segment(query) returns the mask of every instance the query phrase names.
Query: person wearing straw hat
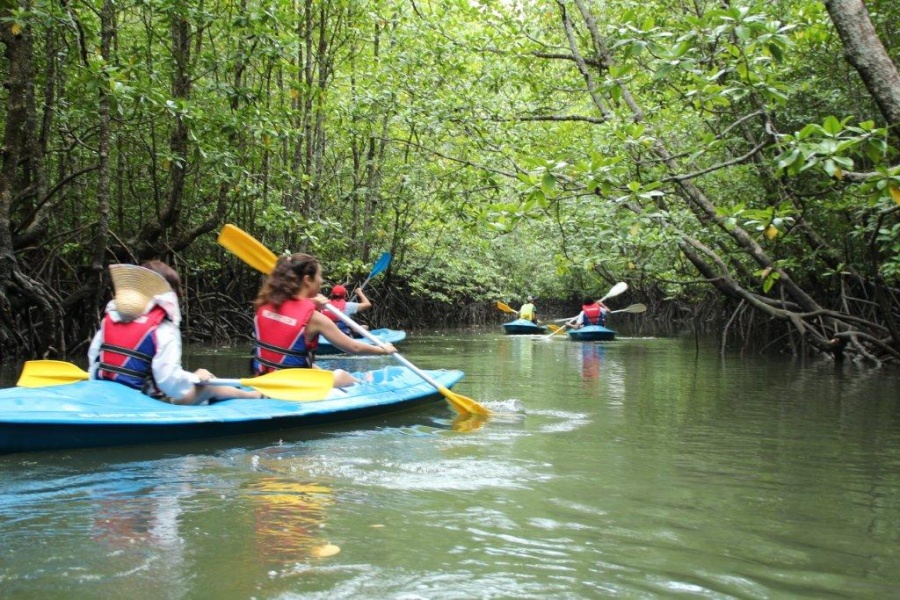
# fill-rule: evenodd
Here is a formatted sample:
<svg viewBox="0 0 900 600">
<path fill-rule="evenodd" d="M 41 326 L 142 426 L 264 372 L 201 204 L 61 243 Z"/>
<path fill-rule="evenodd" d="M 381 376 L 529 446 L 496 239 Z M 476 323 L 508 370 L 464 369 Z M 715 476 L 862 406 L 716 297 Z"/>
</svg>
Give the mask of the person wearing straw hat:
<svg viewBox="0 0 900 600">
<path fill-rule="evenodd" d="M 346 353 L 380 355 L 396 353 L 396 349 L 389 343 L 381 347 L 364 343 L 344 334 L 333 321 L 318 311 L 328 303 L 328 299 L 320 293 L 322 278 L 321 266 L 316 258 L 308 254 L 297 253 L 286 256 L 281 256 L 261 289 L 255 302 L 254 334 L 255 344 L 252 366 L 254 373 L 259 375 L 283 368 L 314 368 L 315 351 L 320 334 L 332 344 Z M 334 387 L 343 387 L 359 381 L 349 373 L 338 368 L 335 372 Z"/>
<path fill-rule="evenodd" d="M 88 352 L 89 374 L 92 379 L 111 380 L 142 391 L 150 396 L 170 401 L 175 404 L 201 404 L 211 399 L 242 398 L 262 398 L 260 392 L 229 386 L 206 386 L 199 383 L 214 378 L 211 372 L 201 368 L 192 373 L 182 368 L 182 342 L 179 326 L 181 318 L 179 299 L 181 293 L 180 278 L 172 268 L 160 261 L 148 261 L 141 266 L 126 264 L 111 264 L 109 268 L 116 296 L 108 303 L 102 323 L 93 339 Z"/>
</svg>

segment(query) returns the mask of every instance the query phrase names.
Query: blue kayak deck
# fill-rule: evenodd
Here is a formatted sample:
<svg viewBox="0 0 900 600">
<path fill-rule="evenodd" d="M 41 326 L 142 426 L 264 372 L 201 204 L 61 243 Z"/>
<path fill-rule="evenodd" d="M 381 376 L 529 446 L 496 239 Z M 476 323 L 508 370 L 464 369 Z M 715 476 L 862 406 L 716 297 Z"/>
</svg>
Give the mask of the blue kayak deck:
<svg viewBox="0 0 900 600">
<path fill-rule="evenodd" d="M 405 331 L 380 328 L 369 332 L 383 343 L 389 343 L 396 344 L 406 339 L 407 335 Z M 345 354 L 344 352 L 333 345 L 323 336 L 319 336 L 316 354 L 319 355 Z M 368 345 L 376 345 L 366 338 L 359 338 L 358 341 Z"/>
<path fill-rule="evenodd" d="M 567 333 L 571 340 L 580 341 L 613 341 L 616 335 L 615 331 L 599 325 L 587 325 L 577 329 L 570 329 Z"/>
<path fill-rule="evenodd" d="M 148 397 L 138 391 L 113 382 L 89 381 L 39 388 L 9 388 L 0 390 L 0 453 L 40 450 L 137 444 L 215 437 L 321 424 L 399 411 L 442 398 L 438 391 L 406 367 L 389 367 L 354 375 L 371 380 L 332 392 L 322 401 L 298 402 L 269 399 L 235 399 L 222 401 L 206 406 L 181 406 L 168 404 Z M 427 371 L 439 384 L 449 388 L 463 377 L 462 371 Z"/>
<path fill-rule="evenodd" d="M 503 324 L 503 329 L 507 335 L 518 335 L 539 334 L 543 334 L 547 332 L 547 326 L 537 325 L 530 320 L 522 319 L 516 319 L 516 320 Z"/>
</svg>

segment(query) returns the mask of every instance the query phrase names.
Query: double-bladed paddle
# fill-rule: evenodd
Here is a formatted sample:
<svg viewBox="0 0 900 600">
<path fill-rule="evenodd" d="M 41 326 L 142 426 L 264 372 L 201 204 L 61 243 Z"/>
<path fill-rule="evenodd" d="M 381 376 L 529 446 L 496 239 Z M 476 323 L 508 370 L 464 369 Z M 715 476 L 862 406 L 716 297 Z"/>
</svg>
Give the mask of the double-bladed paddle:
<svg viewBox="0 0 900 600">
<path fill-rule="evenodd" d="M 252 236 L 234 225 L 226 224 L 218 238 L 218 243 L 233 253 L 250 266 L 268 275 L 274 267 L 277 260 L 275 255 Z M 416 367 L 403 356 L 396 352 L 390 355 L 397 360 L 439 391 L 455 410 L 462 415 L 490 415 L 489 410 L 472 399 L 453 392 Z M 382 348 L 386 346 L 380 340 L 334 307 L 330 303 L 326 303 L 326 308 L 336 315 L 356 332 Z"/>
<path fill-rule="evenodd" d="M 637 303 L 624 308 L 611 311 L 609 314 L 624 313 L 634 313 L 634 314 L 646 312 L 647 306 L 641 303 Z M 577 318 L 577 314 L 575 317 L 556 319 L 552 320 L 555 322 L 559 322 L 570 321 Z"/>
<path fill-rule="evenodd" d="M 626 282 L 618 282 L 600 299 L 596 302 L 601 303 L 607 299 L 621 294 L 629 288 Z M 563 330 L 565 330 L 565 326 L 543 337 L 543 339 L 548 339 Z M 564 321 L 568 323 L 575 320 L 577 318 L 577 314 L 575 317 L 553 320 L 557 322 L 562 322 Z M 643 310 L 638 310 L 634 312 L 643 312 L 647 308 L 642 305 L 631 305 L 634 306 L 643 306 Z M 615 311 L 618 312 L 630 312 L 623 308 L 622 311 Z"/>
<path fill-rule="evenodd" d="M 280 370 L 252 378 L 229 379 L 216 378 L 205 381 L 196 381 L 200 385 L 242 385 L 254 389 L 271 398 L 290 401 L 311 401 L 324 400 L 333 387 L 334 375 L 332 371 L 317 369 L 305 369 L 296 368 Z M 68 362 L 52 360 L 34 360 L 25 362 L 17 385 L 23 387 L 43 387 L 75 383 L 89 379 L 89 374 L 76 365 Z"/>
</svg>

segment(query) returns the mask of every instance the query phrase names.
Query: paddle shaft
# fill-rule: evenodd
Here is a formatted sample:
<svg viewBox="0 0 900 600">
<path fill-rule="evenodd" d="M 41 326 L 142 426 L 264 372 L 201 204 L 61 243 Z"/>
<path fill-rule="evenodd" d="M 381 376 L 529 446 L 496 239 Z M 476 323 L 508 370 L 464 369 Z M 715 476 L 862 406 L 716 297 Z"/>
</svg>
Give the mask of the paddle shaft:
<svg viewBox="0 0 900 600">
<path fill-rule="evenodd" d="M 329 303 L 326 303 L 325 307 L 334 314 L 336 315 L 355 332 L 364 337 L 376 345 L 384 349 L 387 346 L 379 339 L 342 312 Z M 446 388 L 409 361 L 398 352 L 394 352 L 392 356 L 440 392 Z"/>
</svg>

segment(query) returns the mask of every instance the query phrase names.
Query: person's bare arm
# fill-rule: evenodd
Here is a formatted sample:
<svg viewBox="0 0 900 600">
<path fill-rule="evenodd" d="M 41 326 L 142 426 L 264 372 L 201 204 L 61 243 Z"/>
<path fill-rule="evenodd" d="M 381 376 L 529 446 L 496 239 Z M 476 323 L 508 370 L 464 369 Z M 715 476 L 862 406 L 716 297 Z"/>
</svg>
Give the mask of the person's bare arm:
<svg viewBox="0 0 900 600">
<path fill-rule="evenodd" d="M 357 305 L 358 303 L 357 312 L 359 312 L 371 308 L 372 305 L 368 298 L 367 298 L 360 287 L 355 292 L 358 299 Z"/>
<path fill-rule="evenodd" d="M 334 346 L 347 353 L 360 354 L 383 355 L 391 354 L 397 351 L 391 343 L 385 344 L 386 349 L 375 345 L 367 344 L 346 335 L 338 328 L 335 322 L 320 313 L 316 312 L 312 316 L 307 327 L 306 339 L 315 339 L 315 336 L 322 335 Z"/>
</svg>

